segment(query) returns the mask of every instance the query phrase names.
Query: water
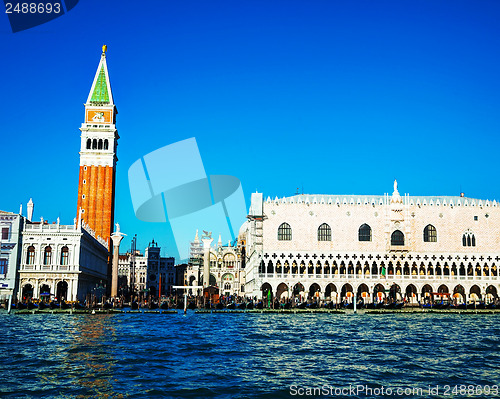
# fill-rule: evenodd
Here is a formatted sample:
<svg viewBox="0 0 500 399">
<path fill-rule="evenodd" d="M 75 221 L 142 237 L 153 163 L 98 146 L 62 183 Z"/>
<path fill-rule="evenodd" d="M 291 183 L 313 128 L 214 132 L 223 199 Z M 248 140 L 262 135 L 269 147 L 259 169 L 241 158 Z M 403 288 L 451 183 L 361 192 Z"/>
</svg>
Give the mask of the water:
<svg viewBox="0 0 500 399">
<path fill-rule="evenodd" d="M 78 315 L 9 315 L 0 312 L 0 398 L 279 398 L 300 397 L 308 388 L 331 389 L 316 397 L 384 397 L 380 391 L 351 393 L 346 390 L 350 385 L 377 389 L 416 388 L 415 394 L 393 393 L 392 397 L 495 397 L 495 391 L 484 392 L 485 386 L 500 385 L 500 315 L 416 314 L 349 315 L 327 314 L 152 314 Z M 456 390 L 457 396 L 451 390 L 459 384 L 474 385 L 474 395 Z M 440 389 L 429 393 L 429 386 Z"/>
</svg>

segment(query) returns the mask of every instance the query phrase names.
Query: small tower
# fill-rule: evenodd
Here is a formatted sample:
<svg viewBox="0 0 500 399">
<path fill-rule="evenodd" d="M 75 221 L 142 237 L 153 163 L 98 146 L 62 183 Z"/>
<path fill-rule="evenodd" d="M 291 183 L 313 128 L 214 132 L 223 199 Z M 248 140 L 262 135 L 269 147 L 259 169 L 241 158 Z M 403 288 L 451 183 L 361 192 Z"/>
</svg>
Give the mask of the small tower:
<svg viewBox="0 0 500 399">
<path fill-rule="evenodd" d="M 115 126 L 117 110 L 113 100 L 106 60 L 106 52 L 107 48 L 104 44 L 98 67 L 85 106 L 85 119 L 80 129 L 81 133 L 80 166 L 77 212 L 81 210 L 82 218 L 88 226 L 92 228 L 96 234 L 108 242 L 113 229 L 114 217 L 115 181 L 116 164 L 117 160 L 116 152 L 119 136 Z"/>
</svg>

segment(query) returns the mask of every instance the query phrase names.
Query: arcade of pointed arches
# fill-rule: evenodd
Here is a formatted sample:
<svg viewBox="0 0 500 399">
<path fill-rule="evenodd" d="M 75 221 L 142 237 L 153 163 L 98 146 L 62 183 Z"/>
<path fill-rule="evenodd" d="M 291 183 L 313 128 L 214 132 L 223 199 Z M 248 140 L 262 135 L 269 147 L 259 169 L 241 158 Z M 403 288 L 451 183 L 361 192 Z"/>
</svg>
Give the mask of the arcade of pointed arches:
<svg viewBox="0 0 500 399">
<path fill-rule="evenodd" d="M 389 254 L 381 255 L 362 255 L 289 254 L 266 253 L 259 267 L 259 276 L 262 281 L 270 286 L 274 294 L 279 293 L 279 284 L 286 284 L 288 295 L 290 289 L 284 279 L 291 279 L 306 285 L 303 291 L 308 293 L 313 285 L 326 298 L 329 285 L 332 284 L 335 292 L 342 287 L 348 285 L 357 289 L 362 286 L 366 286 L 365 292 L 373 294 L 373 290 L 376 285 L 374 280 L 370 290 L 363 281 L 356 283 L 356 279 L 379 279 L 387 283 L 396 282 L 405 294 L 408 287 L 415 287 L 413 293 L 417 294 L 426 286 L 431 288 L 424 292 L 431 292 L 441 286 L 447 289 L 454 289 L 458 286 L 476 286 L 481 282 L 483 286 L 493 287 L 496 298 L 496 287 L 490 283 L 497 280 L 500 257 L 468 255 L 434 255 L 430 256 Z M 350 281 L 343 283 L 331 281 L 345 279 Z M 471 295 L 475 292 L 468 292 L 464 290 L 462 295 Z M 439 285 L 434 281 L 443 280 Z M 485 293 L 475 293 L 480 297 Z"/>
<path fill-rule="evenodd" d="M 343 302 L 352 302 L 355 292 L 358 299 L 362 298 L 367 303 L 382 301 L 388 299 L 398 301 L 405 299 L 409 302 L 423 301 L 427 298 L 441 299 L 446 297 L 459 304 L 469 301 L 482 301 L 489 303 L 498 299 L 498 288 L 494 285 L 489 283 L 483 291 L 478 284 L 440 284 L 424 282 L 410 282 L 401 284 L 393 283 L 388 287 L 381 283 L 374 283 L 369 286 L 365 283 L 329 283 L 300 281 L 288 284 L 284 282 L 273 284 L 266 282 L 261 285 L 262 296 L 267 298 L 270 289 L 272 300 L 276 299 L 280 301 L 295 298 L 302 300 L 317 299 L 338 303 Z"/>
</svg>

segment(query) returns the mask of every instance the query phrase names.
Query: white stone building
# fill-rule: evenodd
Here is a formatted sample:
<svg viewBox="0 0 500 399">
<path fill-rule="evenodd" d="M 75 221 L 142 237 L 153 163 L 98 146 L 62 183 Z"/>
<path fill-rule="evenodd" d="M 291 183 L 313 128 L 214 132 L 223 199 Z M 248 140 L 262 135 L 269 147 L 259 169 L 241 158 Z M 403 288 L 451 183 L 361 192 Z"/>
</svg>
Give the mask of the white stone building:
<svg viewBox="0 0 500 399">
<path fill-rule="evenodd" d="M 262 193 L 253 193 L 248 219 L 240 231 L 240 239 L 246 239 L 246 294 L 260 297 L 270 290 L 274 298 L 282 299 L 288 296 L 317 297 L 337 302 L 357 295 L 365 298 L 368 302 L 390 296 L 394 299 L 405 297 L 413 301 L 422 300 L 426 297 L 453 298 L 457 301 L 480 300 L 490 301 L 499 294 L 500 286 L 498 270 L 500 263 L 500 205 L 495 201 L 474 199 L 463 196 L 429 197 L 400 196 L 395 181 L 393 194 L 380 196 L 358 195 L 298 195 L 286 198 L 263 201 Z"/>
<path fill-rule="evenodd" d="M 60 225 L 59 222 L 49 224 L 42 218 L 40 222 L 26 224 L 22 233 L 22 251 L 19 272 L 19 300 L 31 298 L 63 299 L 69 301 L 79 300 L 84 301 L 88 294 L 93 294 L 95 289 L 106 284 L 108 267 L 108 254 L 107 243 L 101 237 L 96 237 L 94 232 L 83 221 L 77 225 Z"/>
<path fill-rule="evenodd" d="M 119 293 L 125 292 L 125 284 L 127 287 L 129 293 L 132 284 L 135 293 L 144 293 L 147 287 L 147 280 L 148 260 L 147 256 L 143 255 L 139 250 L 135 250 L 133 253 L 129 252 L 119 255 L 118 275 L 119 277 Z"/>
<path fill-rule="evenodd" d="M 17 289 L 17 274 L 21 258 L 21 232 L 24 226 L 25 218 L 19 214 L 8 212 L 0 211 L 0 302 L 3 302 L 12 296 Z"/>
</svg>

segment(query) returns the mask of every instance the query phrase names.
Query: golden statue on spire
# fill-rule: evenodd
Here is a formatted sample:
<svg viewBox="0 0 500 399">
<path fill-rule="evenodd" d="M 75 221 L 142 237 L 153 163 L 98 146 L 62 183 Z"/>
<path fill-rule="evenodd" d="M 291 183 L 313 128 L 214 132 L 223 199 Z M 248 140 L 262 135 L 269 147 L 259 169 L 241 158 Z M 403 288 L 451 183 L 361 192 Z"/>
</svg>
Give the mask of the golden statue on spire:
<svg viewBox="0 0 500 399">
<path fill-rule="evenodd" d="M 107 45 L 103 45 L 102 48 L 102 53 L 105 54 L 107 50 Z"/>
</svg>

